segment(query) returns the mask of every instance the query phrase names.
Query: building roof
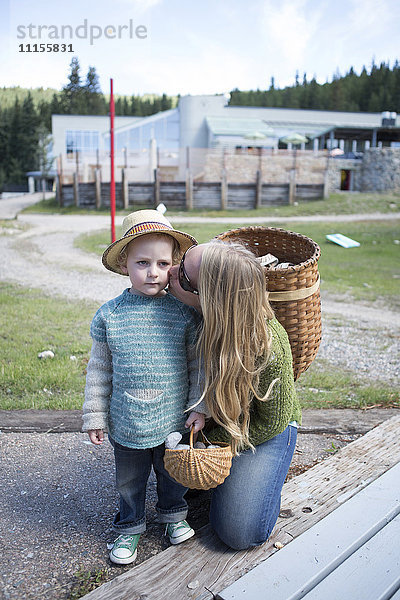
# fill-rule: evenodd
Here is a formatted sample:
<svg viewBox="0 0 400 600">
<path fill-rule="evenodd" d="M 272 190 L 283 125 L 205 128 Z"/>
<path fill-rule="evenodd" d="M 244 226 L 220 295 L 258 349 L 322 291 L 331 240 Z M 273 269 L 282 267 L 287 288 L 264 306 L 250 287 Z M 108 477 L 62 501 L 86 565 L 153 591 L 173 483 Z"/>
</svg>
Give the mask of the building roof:
<svg viewBox="0 0 400 600">
<path fill-rule="evenodd" d="M 257 118 L 232 118 L 228 116 L 211 116 L 206 118 L 207 124 L 211 132 L 215 135 L 239 135 L 243 136 L 250 135 L 257 132 L 266 136 L 271 136 L 271 128 L 264 120 Z"/>
<path fill-rule="evenodd" d="M 323 135 L 329 132 L 332 129 L 324 124 L 307 123 L 295 121 L 276 121 L 257 118 L 245 118 L 229 116 L 212 116 L 206 118 L 207 125 L 214 136 L 240 136 L 250 140 L 254 134 L 254 139 L 260 134 L 270 138 L 281 138 L 294 131 L 305 136 L 310 139 Z"/>
<path fill-rule="evenodd" d="M 115 133 L 119 133 L 136 128 L 142 127 L 144 125 L 150 124 L 160 120 L 163 120 L 172 115 L 179 112 L 177 108 L 161 111 L 148 116 L 142 117 L 137 117 L 135 122 L 115 128 Z"/>
<path fill-rule="evenodd" d="M 206 116 L 207 126 L 214 137 L 227 136 L 250 139 L 253 133 L 255 138 L 260 137 L 280 139 L 293 132 L 303 135 L 310 140 L 329 135 L 331 131 L 335 131 L 335 138 L 370 140 L 373 129 L 379 132 L 379 140 L 400 140 L 400 127 L 381 127 L 380 114 L 352 113 L 345 113 L 325 111 L 306 111 L 298 109 L 273 109 L 253 107 L 225 107 L 226 116 Z M 237 111 L 236 108 L 245 109 Z"/>
</svg>

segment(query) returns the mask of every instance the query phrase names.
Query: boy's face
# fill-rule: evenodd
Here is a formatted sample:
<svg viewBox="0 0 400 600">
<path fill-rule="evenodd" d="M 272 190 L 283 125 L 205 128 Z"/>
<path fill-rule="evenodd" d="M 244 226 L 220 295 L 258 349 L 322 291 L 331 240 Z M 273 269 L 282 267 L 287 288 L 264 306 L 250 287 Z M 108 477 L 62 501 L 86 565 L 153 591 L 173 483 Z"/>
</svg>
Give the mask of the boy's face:
<svg viewBox="0 0 400 600">
<path fill-rule="evenodd" d="M 155 297 L 164 295 L 164 288 L 167 286 L 169 278 L 169 270 L 172 264 L 173 240 L 164 235 L 148 234 L 137 238 L 129 244 L 126 266 L 121 268 L 125 273 L 129 275 L 133 290 L 142 295 Z"/>
</svg>

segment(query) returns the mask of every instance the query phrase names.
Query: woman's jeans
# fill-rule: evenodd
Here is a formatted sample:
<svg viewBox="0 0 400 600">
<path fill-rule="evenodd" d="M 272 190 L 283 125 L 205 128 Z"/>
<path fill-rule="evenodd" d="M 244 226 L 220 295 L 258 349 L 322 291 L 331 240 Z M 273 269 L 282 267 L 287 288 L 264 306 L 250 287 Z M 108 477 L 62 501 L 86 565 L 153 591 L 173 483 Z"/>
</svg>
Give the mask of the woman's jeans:
<svg viewBox="0 0 400 600">
<path fill-rule="evenodd" d="M 264 543 L 270 535 L 279 515 L 281 499 L 281 491 L 291 462 L 295 447 L 298 429 L 290 424 L 284 432 L 262 444 L 256 446 L 255 452 L 248 450 L 233 458 L 232 467 L 229 475 L 226 480 L 213 491 L 211 503 L 210 516 L 211 525 L 222 541 L 230 547 L 236 549 L 244 549 Z"/>
<path fill-rule="evenodd" d="M 175 481 L 165 470 L 163 460 L 165 449 L 164 443 L 154 448 L 144 449 L 133 449 L 122 446 L 109 438 L 114 450 L 116 470 L 116 486 L 120 496 L 120 510 L 115 517 L 112 528 L 120 533 L 131 534 L 143 533 L 146 529 L 145 510 L 146 485 L 153 465 L 157 480 L 158 501 L 156 506 L 159 522 L 164 523 L 178 522 L 186 518 L 188 509 L 184 496 L 187 489 Z"/>
</svg>

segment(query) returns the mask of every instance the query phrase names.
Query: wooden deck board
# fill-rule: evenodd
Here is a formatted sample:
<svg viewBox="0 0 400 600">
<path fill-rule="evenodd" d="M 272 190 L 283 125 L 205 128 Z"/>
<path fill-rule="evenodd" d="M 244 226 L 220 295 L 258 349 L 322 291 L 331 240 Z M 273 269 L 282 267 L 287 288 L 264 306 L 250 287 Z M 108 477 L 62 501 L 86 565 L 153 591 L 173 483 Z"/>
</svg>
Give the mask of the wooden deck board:
<svg viewBox="0 0 400 600">
<path fill-rule="evenodd" d="M 335 590 L 335 597 L 361 599 L 366 600 L 367 596 L 351 593 L 354 589 L 353 572 L 357 570 L 357 575 L 369 589 L 374 589 L 374 600 L 394 582 L 400 572 L 400 555 L 398 542 L 400 530 L 400 463 L 391 469 L 285 547 L 230 586 L 218 594 L 218 600 L 259 600 L 266 597 L 270 600 L 305 599 L 310 600 L 323 598 L 327 600 L 333 598 L 327 590 Z M 377 551 L 385 563 L 384 567 L 376 561 L 371 569 L 370 563 Z M 330 586 L 325 584 L 325 580 L 330 581 Z M 347 564 L 347 569 L 342 568 Z"/>
<path fill-rule="evenodd" d="M 180 546 L 173 546 L 86 595 L 85 600 L 176 600 L 210 600 L 218 593 L 276 552 L 273 544 L 278 540 L 285 545 L 308 529 L 400 461 L 400 446 L 398 435 L 400 416 L 396 416 L 375 428 L 328 459 L 285 484 L 282 495 L 282 508 L 291 511 L 291 517 L 279 520 L 270 539 L 262 546 L 245 551 L 234 551 L 227 548 L 206 525 L 195 537 Z M 312 512 L 302 512 L 305 507 Z"/>
</svg>

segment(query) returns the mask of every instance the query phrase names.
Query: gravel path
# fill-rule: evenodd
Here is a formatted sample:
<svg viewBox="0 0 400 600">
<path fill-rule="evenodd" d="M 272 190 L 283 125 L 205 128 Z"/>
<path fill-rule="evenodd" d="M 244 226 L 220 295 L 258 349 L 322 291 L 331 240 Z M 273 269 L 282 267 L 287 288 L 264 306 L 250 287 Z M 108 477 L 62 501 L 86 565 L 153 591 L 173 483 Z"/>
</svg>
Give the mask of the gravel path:
<svg viewBox="0 0 400 600">
<path fill-rule="evenodd" d="M 110 526 L 117 504 L 117 498 L 114 488 L 114 468 L 111 447 L 107 444 L 98 449 L 88 444 L 86 435 L 79 433 L 0 433 L 1 464 L 0 469 L 0 535 L 2 542 L 0 580 L 0 597 L 8 600 L 37 599 L 66 600 L 79 582 L 78 572 L 95 570 L 109 579 L 129 568 L 113 566 L 108 560 L 106 544 L 115 537 Z M 46 293 L 102 303 L 120 293 L 127 284 L 127 280 L 104 269 L 98 259 L 74 248 L 73 241 L 78 234 L 108 227 L 109 218 L 100 216 L 26 215 L 8 223 L 0 233 L 0 279 L 43 289 Z M 398 379 L 400 315 L 372 306 L 338 302 L 323 295 L 323 339 L 319 355 L 338 367 L 345 367 L 372 379 L 393 382 Z M 291 472 L 294 474 L 328 456 L 333 443 L 337 449 L 353 440 L 355 435 L 308 434 L 300 436 Z M 138 563 L 167 547 L 161 526 L 156 523 L 154 478 L 149 483 L 147 503 L 148 529 L 139 546 Z M 196 529 L 207 521 L 207 496 L 190 499 L 190 521 Z M 5 217 L 1 210 L 4 205 L 0 200 L 0 219 Z M 7 210 L 12 213 L 13 206 L 8 201 Z"/>
<path fill-rule="evenodd" d="M 102 572 L 108 581 L 130 568 L 113 565 L 108 559 L 107 544 L 116 539 L 110 525 L 117 508 L 118 499 L 114 487 L 114 463 L 111 445 L 107 443 L 99 449 L 89 444 L 85 433 L 1 433 L 0 438 L 0 493 L 2 500 L 0 504 L 0 534 L 1 544 L 0 567 L 0 598 L 7 600 L 37 600 L 41 598 L 48 600 L 67 600 L 79 582 L 79 572 Z M 354 434 L 340 435 L 328 434 L 308 435 L 300 436 L 291 470 L 294 475 L 330 456 L 333 447 L 340 448 L 360 436 Z M 141 538 L 136 565 L 168 547 L 163 526 L 157 523 L 154 507 L 156 502 L 155 481 L 153 476 L 149 481 L 146 501 L 147 531 Z M 202 492 L 199 497 L 189 499 L 189 521 L 196 530 L 208 522 L 208 492 Z"/>
</svg>

